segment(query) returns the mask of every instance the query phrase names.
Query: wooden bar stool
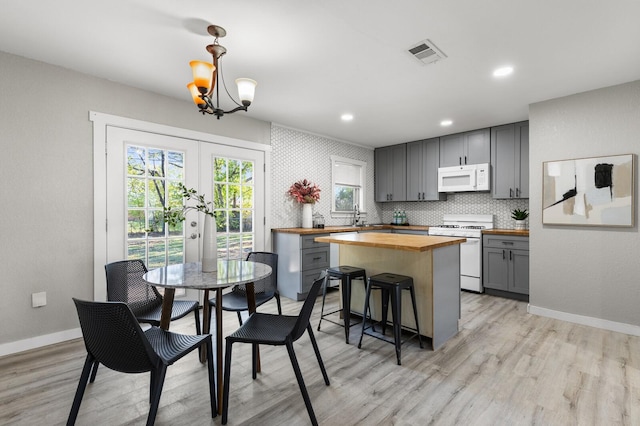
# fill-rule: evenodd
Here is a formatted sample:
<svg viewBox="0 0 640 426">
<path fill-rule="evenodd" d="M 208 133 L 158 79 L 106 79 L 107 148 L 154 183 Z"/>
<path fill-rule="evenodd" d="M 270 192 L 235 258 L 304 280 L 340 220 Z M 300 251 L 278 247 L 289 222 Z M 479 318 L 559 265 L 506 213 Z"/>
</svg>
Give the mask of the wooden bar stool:
<svg viewBox="0 0 640 426">
<path fill-rule="evenodd" d="M 345 340 L 348 345 L 349 341 L 349 332 L 351 325 L 350 321 L 351 283 L 352 279 L 361 279 L 366 286 L 367 278 L 365 269 L 345 265 L 326 269 L 327 273 L 323 287 L 322 305 L 320 319 L 318 326 L 318 331 L 320 331 L 321 323 L 326 316 L 342 311 L 344 324 L 340 324 L 329 319 L 324 320 L 340 325 L 343 325 L 345 329 Z M 325 300 L 326 296 L 327 288 L 331 279 L 337 280 L 341 280 L 342 286 L 342 308 L 328 313 L 324 313 Z"/>
<path fill-rule="evenodd" d="M 416 331 L 421 349 L 423 347 L 419 327 L 416 304 L 415 293 L 412 277 L 389 273 L 382 273 L 369 278 L 367 286 L 363 314 L 364 319 L 362 325 L 362 329 L 358 348 L 361 348 L 362 340 L 366 327 L 366 323 L 367 313 L 372 324 L 370 307 L 369 303 L 371 290 L 380 289 L 382 292 L 382 316 L 381 320 L 382 328 L 382 334 L 384 335 L 386 327 L 389 299 L 391 296 L 391 301 L 394 341 L 392 342 L 386 339 L 370 334 L 369 335 L 391 343 L 395 343 L 395 347 L 397 360 L 397 364 L 401 366 L 401 329 L 402 307 L 402 290 L 409 290 L 411 297 L 416 327 Z"/>
</svg>

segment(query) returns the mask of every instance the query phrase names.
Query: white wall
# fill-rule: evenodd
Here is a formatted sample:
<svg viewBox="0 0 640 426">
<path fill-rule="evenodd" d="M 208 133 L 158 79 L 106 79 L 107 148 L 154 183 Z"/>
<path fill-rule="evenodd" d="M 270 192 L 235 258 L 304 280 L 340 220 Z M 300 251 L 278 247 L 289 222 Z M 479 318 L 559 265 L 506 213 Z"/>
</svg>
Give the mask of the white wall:
<svg viewBox="0 0 640 426">
<path fill-rule="evenodd" d="M 543 226 L 541 222 L 542 176 L 542 162 L 547 161 L 621 154 L 636 154 L 635 191 L 635 212 L 638 204 L 637 156 L 640 150 L 640 80 L 629 83 L 538 103 L 530 105 L 530 250 L 531 308 L 533 312 L 637 334 L 640 324 L 640 241 L 636 214 L 634 228 Z M 624 324 L 634 326 L 625 330 Z"/>
<path fill-rule="evenodd" d="M 368 213 L 360 218 L 374 224 L 381 222 L 380 207 L 374 202 L 374 149 L 365 148 L 273 124 L 271 134 L 272 157 L 271 174 L 271 189 L 272 197 L 271 204 L 272 220 L 271 224 L 273 228 L 297 227 L 301 226 L 302 216 L 302 208 L 286 192 L 293 183 L 302 179 L 310 180 L 321 188 L 320 201 L 313 206 L 314 213 L 318 212 L 324 216 L 326 226 L 344 225 L 350 223 L 350 218 L 342 216 L 338 217 L 331 217 L 331 155 L 367 162 L 366 192 L 364 209 Z"/>
<path fill-rule="evenodd" d="M 79 327 L 71 298 L 93 298 L 93 179 L 92 124 L 89 120 L 89 110 L 251 141 L 269 144 L 271 123 L 250 119 L 243 112 L 217 119 L 200 115 L 186 93 L 184 101 L 158 95 L 78 73 L 58 67 L 0 52 L 0 206 L 0 289 L 0 347 L 6 349 L 8 343 L 58 333 Z M 35 309 L 31 307 L 31 293 L 47 291 L 48 306 Z"/>
</svg>

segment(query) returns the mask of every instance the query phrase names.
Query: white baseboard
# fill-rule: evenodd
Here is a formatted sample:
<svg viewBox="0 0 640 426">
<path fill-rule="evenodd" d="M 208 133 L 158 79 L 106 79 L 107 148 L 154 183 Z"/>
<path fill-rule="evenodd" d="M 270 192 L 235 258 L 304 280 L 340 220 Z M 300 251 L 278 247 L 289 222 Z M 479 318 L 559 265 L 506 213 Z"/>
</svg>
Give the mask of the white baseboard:
<svg viewBox="0 0 640 426">
<path fill-rule="evenodd" d="M 563 312 L 535 306 L 529 304 L 527 309 L 529 313 L 536 315 L 542 316 L 574 323 L 612 331 L 636 336 L 640 336 L 640 326 L 606 320 L 602 319 Z"/>
<path fill-rule="evenodd" d="M 46 335 L 39 336 L 18 341 L 0 344 L 0 356 L 4 356 L 42 347 L 45 346 L 83 337 L 80 328 L 75 329 L 67 330 Z"/>
</svg>

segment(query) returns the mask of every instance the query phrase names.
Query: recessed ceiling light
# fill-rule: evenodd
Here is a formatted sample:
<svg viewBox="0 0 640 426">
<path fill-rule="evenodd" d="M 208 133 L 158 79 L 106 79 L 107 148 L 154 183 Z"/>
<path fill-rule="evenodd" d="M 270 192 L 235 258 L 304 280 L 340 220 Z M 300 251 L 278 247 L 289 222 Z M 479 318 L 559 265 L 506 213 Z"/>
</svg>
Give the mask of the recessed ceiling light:
<svg viewBox="0 0 640 426">
<path fill-rule="evenodd" d="M 352 114 L 346 113 L 341 116 L 342 121 L 349 121 L 353 120 L 354 116 Z"/>
<path fill-rule="evenodd" d="M 506 67 L 502 67 L 495 70 L 494 69 L 493 76 L 496 77 L 503 77 L 509 75 L 513 72 L 513 67 L 507 66 Z"/>
<path fill-rule="evenodd" d="M 443 126 L 448 126 L 452 125 L 453 121 L 451 120 L 444 120 L 440 122 L 440 125 Z"/>
</svg>

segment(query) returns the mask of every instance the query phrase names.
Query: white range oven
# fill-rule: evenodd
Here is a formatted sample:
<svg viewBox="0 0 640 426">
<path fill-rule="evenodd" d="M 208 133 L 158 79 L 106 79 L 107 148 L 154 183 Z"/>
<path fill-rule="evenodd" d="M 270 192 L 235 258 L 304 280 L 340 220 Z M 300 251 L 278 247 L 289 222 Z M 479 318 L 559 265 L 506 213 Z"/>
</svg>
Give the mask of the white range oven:
<svg viewBox="0 0 640 426">
<path fill-rule="evenodd" d="M 482 283 L 482 229 L 493 229 L 493 215 L 453 214 L 447 214 L 443 216 L 443 224 L 429 227 L 429 235 L 438 236 L 465 237 L 468 240 L 460 246 L 461 289 L 481 293 L 484 291 Z"/>
</svg>

